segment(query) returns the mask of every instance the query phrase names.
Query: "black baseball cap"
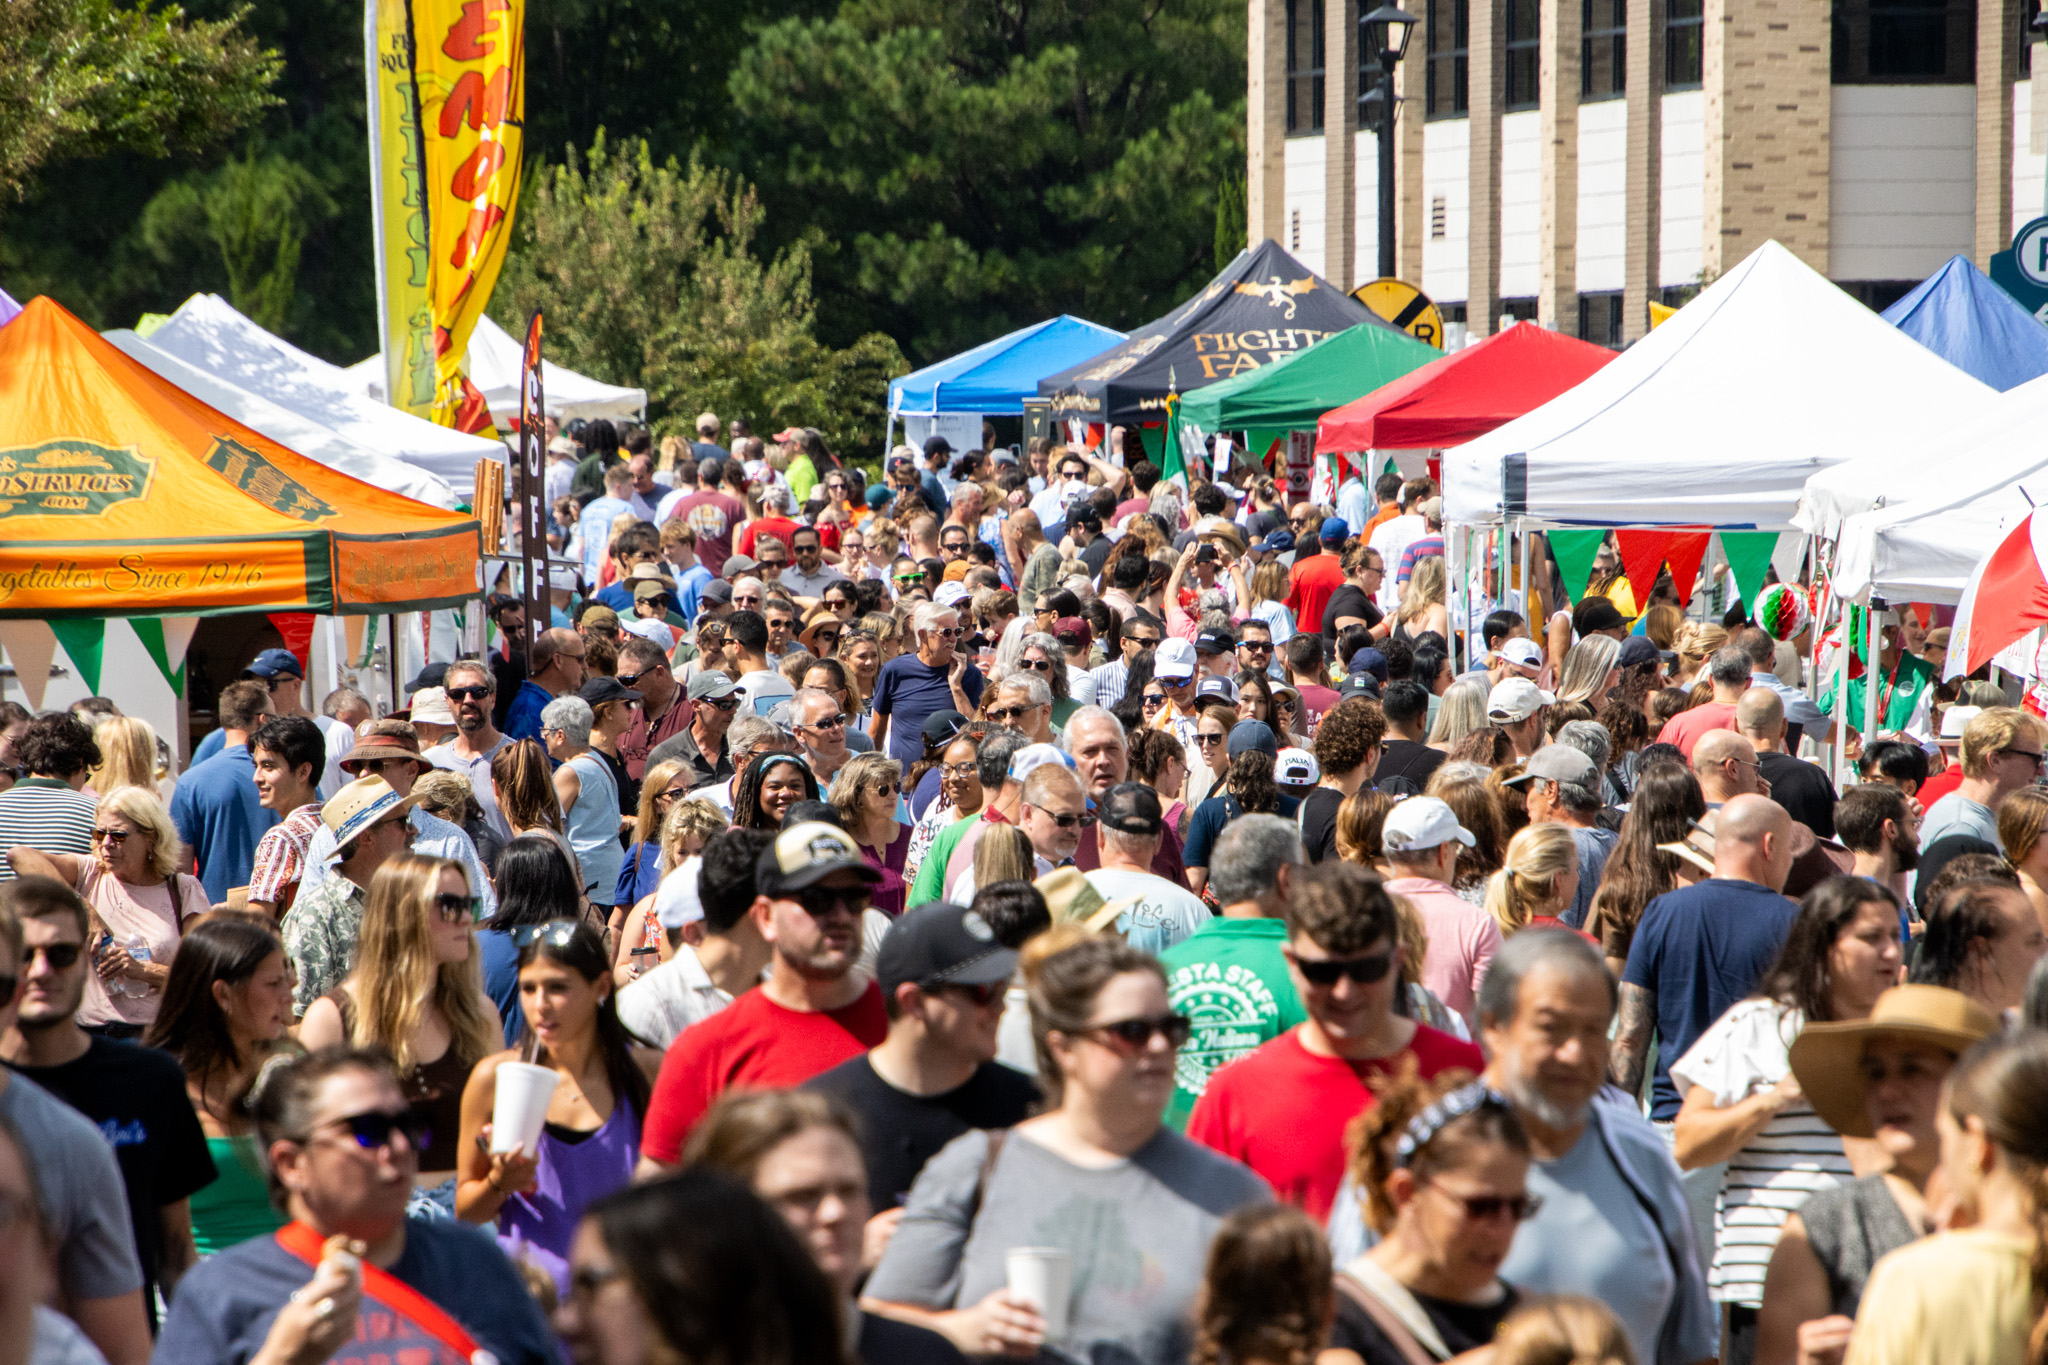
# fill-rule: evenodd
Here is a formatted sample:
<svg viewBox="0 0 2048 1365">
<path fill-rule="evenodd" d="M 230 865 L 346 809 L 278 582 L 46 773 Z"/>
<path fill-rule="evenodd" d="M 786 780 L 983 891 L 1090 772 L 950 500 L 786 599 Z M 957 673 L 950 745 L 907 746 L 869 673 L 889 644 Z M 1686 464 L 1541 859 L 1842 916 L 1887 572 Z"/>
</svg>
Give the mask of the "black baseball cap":
<svg viewBox="0 0 2048 1365">
<path fill-rule="evenodd" d="M 945 453 L 949 454 L 953 451 L 950 442 L 942 435 L 931 435 L 924 443 L 923 450 L 926 457 L 936 453 Z"/>
<path fill-rule="evenodd" d="M 867 862 L 850 834 L 836 825 L 814 820 L 786 826 L 757 860 L 756 881 L 758 893 L 771 897 L 808 887 L 835 872 L 852 871 L 870 883 L 881 881 L 881 872 Z"/>
<path fill-rule="evenodd" d="M 1097 818 L 1101 825 L 1121 832 L 1144 836 L 1160 834 L 1164 828 L 1163 811 L 1160 797 L 1154 788 L 1139 782 L 1124 782 L 1111 787 L 1097 802 Z"/>
<path fill-rule="evenodd" d="M 577 695 L 594 709 L 601 705 L 618 700 L 639 701 L 643 695 L 640 691 L 627 688 L 614 677 L 607 675 L 595 675 L 587 680 L 578 691 Z"/>
<path fill-rule="evenodd" d="M 1573 614 L 1573 629 L 1578 635 L 1583 636 L 1624 626 L 1627 621 L 1610 600 L 1603 596 L 1588 596 L 1579 603 Z"/>
<path fill-rule="evenodd" d="M 405 685 L 405 692 L 408 697 L 414 693 L 427 688 L 440 688 L 445 686 L 445 675 L 449 665 L 444 662 L 428 663 L 414 678 Z"/>
<path fill-rule="evenodd" d="M 938 901 L 925 904 L 900 915 L 888 928 L 877 953 L 876 973 L 885 997 L 892 997 L 900 984 L 913 983 L 926 988 L 939 985 L 977 985 L 1007 982 L 1015 973 L 1018 953 L 1001 945 L 987 921 L 977 912 L 952 902 Z"/>
<path fill-rule="evenodd" d="M 922 737 L 927 746 L 948 743 L 968 726 L 968 718 L 956 710 L 944 709 L 934 712 L 926 718 L 922 728 Z"/>
<path fill-rule="evenodd" d="M 1199 631 L 1194 642 L 1196 650 L 1201 653 L 1226 654 L 1234 652 L 1238 641 L 1230 630 L 1210 626 Z"/>
</svg>

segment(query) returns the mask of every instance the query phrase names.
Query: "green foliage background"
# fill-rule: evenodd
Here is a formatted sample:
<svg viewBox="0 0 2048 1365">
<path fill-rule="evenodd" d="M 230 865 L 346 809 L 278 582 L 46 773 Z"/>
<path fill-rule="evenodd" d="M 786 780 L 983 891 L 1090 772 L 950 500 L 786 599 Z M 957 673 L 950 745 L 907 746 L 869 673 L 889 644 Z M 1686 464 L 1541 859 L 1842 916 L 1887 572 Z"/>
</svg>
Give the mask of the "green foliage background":
<svg viewBox="0 0 2048 1365">
<path fill-rule="evenodd" d="M 1127 328 L 1162 313 L 1208 276 L 1242 224 L 1244 8 L 1228 0 L 528 0 L 527 148 L 534 168 L 493 313 L 514 327 L 536 303 L 548 307 L 552 353 L 605 379 L 645 383 L 659 424 L 685 421 L 701 407 L 821 426 L 838 443 L 878 441 L 885 378 L 1060 311 Z M 154 139 L 79 139 L 50 153 L 18 202 L 0 206 L 0 282 L 18 297 L 46 291 L 99 327 L 124 325 L 209 290 L 316 354 L 347 364 L 375 350 L 360 0 L 191 0 L 189 22 L 227 25 L 277 56 L 272 108 L 219 110 L 213 125 Z M 109 10 L 117 0 L 15 0 L 62 9 Z M 13 147 L 0 86 L 0 178 Z M 205 75 L 158 62 L 181 80 Z"/>
</svg>

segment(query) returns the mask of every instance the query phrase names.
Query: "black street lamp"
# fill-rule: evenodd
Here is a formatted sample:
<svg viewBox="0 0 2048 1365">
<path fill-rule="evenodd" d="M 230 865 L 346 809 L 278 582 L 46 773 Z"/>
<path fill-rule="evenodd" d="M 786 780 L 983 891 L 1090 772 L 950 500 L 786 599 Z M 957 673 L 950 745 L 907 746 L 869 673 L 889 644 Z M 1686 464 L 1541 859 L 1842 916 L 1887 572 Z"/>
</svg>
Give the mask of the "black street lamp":
<svg viewBox="0 0 2048 1365">
<path fill-rule="evenodd" d="M 1394 128 L 1397 102 L 1393 94 L 1394 71 L 1405 52 L 1418 17 L 1389 2 L 1361 16 L 1359 23 L 1361 55 L 1376 57 L 1381 79 L 1361 100 L 1366 121 L 1378 131 L 1378 214 L 1379 278 L 1392 278 L 1395 273 L 1395 237 Z"/>
</svg>

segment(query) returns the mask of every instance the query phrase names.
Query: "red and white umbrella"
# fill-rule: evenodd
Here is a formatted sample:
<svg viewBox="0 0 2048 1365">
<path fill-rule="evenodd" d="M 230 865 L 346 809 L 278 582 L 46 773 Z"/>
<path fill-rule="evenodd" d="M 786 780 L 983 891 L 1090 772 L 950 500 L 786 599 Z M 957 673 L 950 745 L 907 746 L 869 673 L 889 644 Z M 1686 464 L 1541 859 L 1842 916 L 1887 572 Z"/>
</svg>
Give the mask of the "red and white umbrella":
<svg viewBox="0 0 2048 1365">
<path fill-rule="evenodd" d="M 1961 598 L 1951 632 L 1945 675 L 1949 679 L 1970 675 L 2035 628 L 2048 624 L 2048 522 L 2035 511 L 2024 517 L 1974 569 Z"/>
</svg>

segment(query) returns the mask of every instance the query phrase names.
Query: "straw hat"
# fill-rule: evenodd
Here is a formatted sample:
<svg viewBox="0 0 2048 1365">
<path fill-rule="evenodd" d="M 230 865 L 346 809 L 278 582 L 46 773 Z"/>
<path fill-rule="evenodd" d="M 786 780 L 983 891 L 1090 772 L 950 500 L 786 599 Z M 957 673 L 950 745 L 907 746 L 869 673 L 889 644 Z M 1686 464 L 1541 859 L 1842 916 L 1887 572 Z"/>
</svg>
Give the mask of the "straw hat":
<svg viewBox="0 0 2048 1365">
<path fill-rule="evenodd" d="M 1876 1036 L 1892 1036 L 1918 1041 L 1958 1054 L 1999 1030 L 1999 1022 L 1990 1012 L 1960 992 L 1931 985 L 1900 985 L 1881 994 L 1867 1020 L 1806 1025 L 1790 1047 L 1790 1063 L 1808 1102 L 1820 1118 L 1845 1137 L 1874 1137 L 1866 1106 L 1866 1083 L 1860 1063 L 1866 1041 Z"/>
<path fill-rule="evenodd" d="M 1036 880 L 1034 884 L 1047 901 L 1053 923 L 1085 922 L 1107 902 L 1079 869 L 1070 866 L 1057 869 Z"/>
</svg>

